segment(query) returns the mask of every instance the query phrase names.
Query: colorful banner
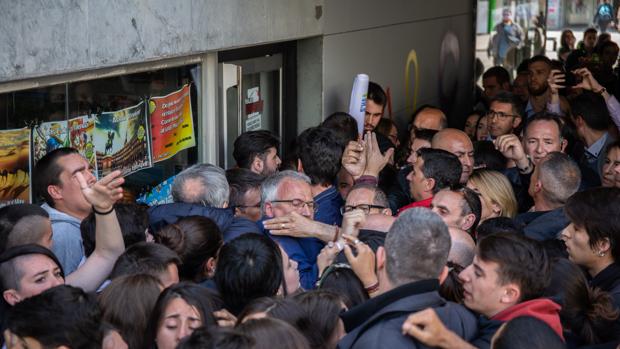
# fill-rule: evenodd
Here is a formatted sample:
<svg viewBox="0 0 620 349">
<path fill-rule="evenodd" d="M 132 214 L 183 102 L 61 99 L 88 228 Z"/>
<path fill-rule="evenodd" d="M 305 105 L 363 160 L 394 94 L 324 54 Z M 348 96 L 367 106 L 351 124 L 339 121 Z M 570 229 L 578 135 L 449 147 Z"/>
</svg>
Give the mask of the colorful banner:
<svg viewBox="0 0 620 349">
<path fill-rule="evenodd" d="M 33 128 L 33 159 L 35 164 L 46 154 L 58 148 L 64 147 L 68 147 L 70 143 L 69 142 L 67 120 L 63 121 L 44 122 Z"/>
<path fill-rule="evenodd" d="M 98 174 L 100 178 L 115 170 L 121 170 L 124 176 L 142 169 L 152 166 L 150 147 L 150 142 L 147 131 L 147 124 L 143 101 L 136 105 L 119 111 L 102 113 L 97 116 L 95 121 L 94 138 Z"/>
<path fill-rule="evenodd" d="M 190 85 L 185 85 L 183 88 L 166 96 L 160 97 L 154 97 L 149 100 L 149 107 L 151 127 L 151 134 L 153 162 L 157 162 L 165 160 L 173 156 L 179 151 L 196 146 L 193 123 L 190 94 Z"/>
<path fill-rule="evenodd" d="M 30 142 L 31 132 L 30 128 L 22 128 L 24 129 L 0 130 L 0 206 L 23 203 L 30 203 Z"/>
<path fill-rule="evenodd" d="M 90 167 L 94 169 L 96 176 L 97 174 L 97 170 L 96 155 L 94 145 L 95 114 L 91 116 L 87 115 L 68 120 L 69 134 L 70 147 L 77 149 L 80 154 L 86 158 L 89 163 Z"/>
<path fill-rule="evenodd" d="M 172 183 L 173 183 L 176 176 L 173 176 L 160 183 L 147 193 L 139 197 L 136 201 L 139 203 L 145 204 L 149 206 L 161 205 L 162 204 L 173 203 L 173 200 L 171 190 Z"/>
</svg>

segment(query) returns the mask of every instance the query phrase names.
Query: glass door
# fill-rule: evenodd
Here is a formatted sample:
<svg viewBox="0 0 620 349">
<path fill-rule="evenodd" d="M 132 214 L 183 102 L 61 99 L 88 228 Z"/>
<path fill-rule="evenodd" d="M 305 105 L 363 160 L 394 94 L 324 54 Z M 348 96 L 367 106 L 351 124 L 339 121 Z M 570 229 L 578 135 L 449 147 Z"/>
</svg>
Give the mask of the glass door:
<svg viewBox="0 0 620 349">
<path fill-rule="evenodd" d="M 282 140 L 282 54 L 275 54 L 262 57 L 220 63 L 220 109 L 222 117 L 222 133 L 223 137 L 220 158 L 224 160 L 224 167 L 229 168 L 235 165 L 232 155 L 234 141 L 242 132 L 258 130 L 269 130 Z"/>
</svg>

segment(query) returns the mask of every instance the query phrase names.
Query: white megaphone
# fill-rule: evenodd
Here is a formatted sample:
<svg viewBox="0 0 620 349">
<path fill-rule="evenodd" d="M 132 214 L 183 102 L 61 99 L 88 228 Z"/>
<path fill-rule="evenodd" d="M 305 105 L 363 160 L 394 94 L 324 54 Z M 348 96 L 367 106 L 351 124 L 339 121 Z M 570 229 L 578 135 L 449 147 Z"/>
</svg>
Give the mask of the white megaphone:
<svg viewBox="0 0 620 349">
<path fill-rule="evenodd" d="M 359 135 L 363 137 L 366 106 L 367 93 L 369 82 L 369 77 L 365 74 L 358 74 L 355 79 L 353 85 L 350 102 L 349 109 L 349 113 L 357 122 Z"/>
</svg>

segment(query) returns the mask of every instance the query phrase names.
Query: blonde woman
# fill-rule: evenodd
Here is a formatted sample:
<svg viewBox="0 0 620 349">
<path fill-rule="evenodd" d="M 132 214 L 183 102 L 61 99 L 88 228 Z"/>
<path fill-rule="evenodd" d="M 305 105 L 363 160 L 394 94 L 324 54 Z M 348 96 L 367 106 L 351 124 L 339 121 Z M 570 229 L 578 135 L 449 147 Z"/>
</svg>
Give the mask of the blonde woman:
<svg viewBox="0 0 620 349">
<path fill-rule="evenodd" d="M 482 211 L 480 223 L 487 219 L 495 217 L 506 217 L 513 218 L 517 215 L 518 206 L 513 189 L 508 179 L 501 172 L 485 169 L 480 169 L 473 172 L 466 185 L 480 195 L 482 207 Z"/>
</svg>

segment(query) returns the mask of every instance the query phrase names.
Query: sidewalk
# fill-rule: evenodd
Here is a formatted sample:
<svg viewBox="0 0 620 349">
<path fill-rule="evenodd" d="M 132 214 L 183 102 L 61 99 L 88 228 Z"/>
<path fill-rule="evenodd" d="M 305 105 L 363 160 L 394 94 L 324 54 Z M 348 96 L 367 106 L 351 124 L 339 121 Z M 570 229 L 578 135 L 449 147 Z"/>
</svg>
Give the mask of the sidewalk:
<svg viewBox="0 0 620 349">
<path fill-rule="evenodd" d="M 487 56 L 487 47 L 491 34 L 480 34 L 476 36 L 476 58 L 480 58 L 484 65 L 484 70 L 485 70 L 491 67 L 493 63 L 491 58 Z M 561 30 L 553 30 L 551 31 L 547 31 L 547 35 L 546 56 L 552 59 L 557 59 L 557 53 L 553 49 L 553 41 L 549 40 L 551 38 L 556 38 L 557 45 L 556 49 L 559 48 L 560 42 Z M 575 28 L 568 28 L 573 31 L 578 43 L 583 37 L 583 31 L 588 28 L 582 27 Z M 612 36 L 613 41 L 620 44 L 620 34 L 617 30 L 613 29 L 614 30 L 608 31 Z M 481 80 L 477 83 L 481 84 Z"/>
</svg>

